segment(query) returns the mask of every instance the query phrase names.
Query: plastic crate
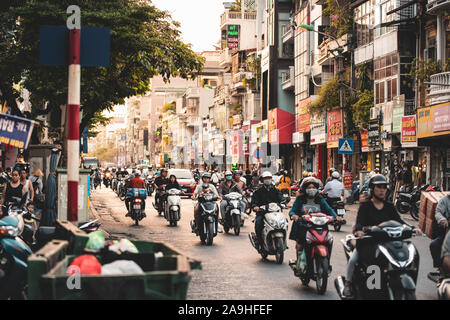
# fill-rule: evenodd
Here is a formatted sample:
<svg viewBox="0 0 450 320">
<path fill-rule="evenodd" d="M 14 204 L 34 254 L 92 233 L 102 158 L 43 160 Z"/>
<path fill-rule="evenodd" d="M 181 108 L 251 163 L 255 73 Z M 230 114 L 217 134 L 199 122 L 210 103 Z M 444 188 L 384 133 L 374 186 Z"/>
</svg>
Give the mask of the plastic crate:
<svg viewBox="0 0 450 320">
<path fill-rule="evenodd" d="M 126 193 L 126 197 L 131 197 L 135 198 L 146 199 L 147 195 L 147 191 L 146 189 L 134 188 L 129 188 Z"/>
</svg>

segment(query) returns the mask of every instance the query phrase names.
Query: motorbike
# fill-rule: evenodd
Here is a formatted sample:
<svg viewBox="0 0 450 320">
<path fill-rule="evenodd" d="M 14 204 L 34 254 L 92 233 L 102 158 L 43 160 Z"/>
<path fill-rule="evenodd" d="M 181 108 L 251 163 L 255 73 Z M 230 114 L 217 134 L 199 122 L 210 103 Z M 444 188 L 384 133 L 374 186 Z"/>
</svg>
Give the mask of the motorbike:
<svg viewBox="0 0 450 320">
<path fill-rule="evenodd" d="M 167 195 L 167 199 L 165 200 L 164 209 L 164 216 L 167 221 L 169 221 L 171 227 L 172 226 L 177 226 L 177 224 L 181 217 L 180 214 L 181 204 L 181 200 L 180 195 L 182 192 L 175 188 L 173 188 L 166 191 Z"/>
<path fill-rule="evenodd" d="M 151 204 L 153 205 L 153 206 L 160 216 L 161 216 L 164 211 L 164 203 L 161 201 L 162 195 L 165 191 L 165 186 L 167 185 L 161 185 L 163 186 L 159 186 L 156 190 L 155 198 L 155 202 Z"/>
<path fill-rule="evenodd" d="M 98 189 L 96 188 L 99 187 L 101 188 L 101 178 L 99 176 L 95 176 L 94 174 L 94 189 Z"/>
<path fill-rule="evenodd" d="M 28 257 L 32 254 L 32 250 L 20 237 L 24 230 L 24 223 L 21 208 L 25 199 L 23 198 L 19 203 L 22 205 L 13 205 L 8 209 L 9 215 L 0 220 L 0 299 L 24 299 L 26 296 L 27 262 Z"/>
<path fill-rule="evenodd" d="M 246 212 L 248 215 L 251 214 L 251 206 L 254 190 L 251 188 L 247 188 L 245 195 L 245 197 L 247 201 L 248 205 L 247 204 Z"/>
<path fill-rule="evenodd" d="M 240 193 L 236 192 L 231 192 L 224 196 L 224 200 L 226 200 L 228 204 L 226 208 L 225 217 L 221 223 L 224 227 L 224 230 L 227 234 L 232 227 L 236 236 L 240 234 L 240 230 L 242 223 L 246 216 L 245 212 L 241 212 L 240 206 L 241 200 L 242 202 L 243 197 Z"/>
<path fill-rule="evenodd" d="M 154 190 L 154 182 L 155 178 L 152 176 L 148 176 L 146 180 L 147 190 L 148 195 L 151 196 L 153 194 Z"/>
<path fill-rule="evenodd" d="M 198 196 L 200 214 L 202 223 L 196 228 L 193 227 L 195 223 L 194 221 L 191 221 L 191 226 L 196 231 L 196 235 L 200 237 L 202 244 L 205 244 L 209 246 L 213 244 L 213 238 L 217 235 L 218 229 L 218 214 L 219 210 L 218 206 L 216 202 L 218 198 L 212 194 L 208 193 L 204 195 L 199 197 Z"/>
<path fill-rule="evenodd" d="M 133 188 L 132 190 L 131 188 L 127 190 L 126 197 L 128 197 L 132 199 L 129 203 L 129 209 L 128 216 L 130 216 L 135 222 L 135 226 L 139 225 L 139 221 L 146 217 L 145 210 L 145 205 L 146 189 L 137 189 Z"/>
<path fill-rule="evenodd" d="M 282 196 L 283 200 L 282 198 L 282 203 L 287 206 L 289 203 L 291 199 L 291 196 L 289 192 L 289 189 L 283 189 L 282 191 L 281 189 Z"/>
<path fill-rule="evenodd" d="M 348 235 L 345 240 L 340 240 L 343 244 L 347 262 L 356 247 L 360 253 L 359 247 L 365 243 L 369 243 L 377 246 L 373 257 L 365 259 L 360 259 L 355 269 L 352 284 L 353 297 L 345 297 L 343 294 L 345 277 L 339 276 L 335 281 L 335 286 L 339 296 L 342 300 L 353 299 L 360 299 L 407 300 L 416 300 L 415 290 L 419 271 L 419 254 L 415 246 L 411 242 L 406 240 L 413 236 L 413 228 L 392 220 L 367 229 L 364 237 L 356 238 L 352 235 Z M 374 285 L 373 281 L 374 273 L 378 275 L 379 280 L 375 281 L 379 285 Z"/>
<path fill-rule="evenodd" d="M 87 232 L 85 233 L 90 233 L 98 230 L 101 225 L 101 223 L 97 221 L 99 220 L 97 219 L 94 220 L 86 222 L 82 222 L 78 223 L 78 228 L 81 230 Z"/>
<path fill-rule="evenodd" d="M 110 187 L 111 185 L 111 181 L 112 179 L 111 174 L 110 172 L 106 172 L 104 178 L 103 177 L 103 182 L 106 188 Z"/>
<path fill-rule="evenodd" d="M 346 220 L 344 218 L 346 213 L 344 201 L 331 199 L 326 197 L 326 201 L 337 215 L 337 216 L 342 218 L 342 221 L 334 220 L 332 223 L 333 226 L 335 231 L 339 232 L 342 226 L 346 224 Z"/>
<path fill-rule="evenodd" d="M 296 275 L 306 287 L 311 279 L 316 282 L 317 293 L 323 295 L 326 290 L 329 276 L 332 268 L 330 264 L 331 250 L 333 243 L 333 238 L 327 226 L 334 221 L 334 217 L 321 213 L 309 213 L 309 214 L 301 216 L 299 221 L 307 228 L 306 239 L 306 244 L 304 248 L 306 256 L 306 267 L 302 270 L 298 270 L 296 261 L 291 261 L 290 266 Z"/>
<path fill-rule="evenodd" d="M 299 183 L 298 181 L 294 181 L 291 186 L 291 196 L 294 197 L 296 196 L 296 193 L 299 189 Z"/>
<path fill-rule="evenodd" d="M 121 201 L 124 201 L 126 197 L 126 194 L 125 181 L 122 179 L 121 178 L 118 182 L 117 189 L 116 191 L 118 196 Z"/>
<path fill-rule="evenodd" d="M 249 238 L 252 245 L 265 260 L 268 255 L 275 255 L 277 264 L 282 264 L 284 259 L 284 252 L 287 248 L 286 240 L 288 228 L 288 221 L 281 209 L 286 206 L 283 204 L 271 203 L 264 206 L 260 206 L 260 210 L 264 215 L 264 228 L 262 234 L 263 243 L 262 244 L 262 248 L 258 251 L 258 240 L 256 234 L 253 232 L 249 234 Z"/>
<path fill-rule="evenodd" d="M 395 205 L 398 212 L 402 214 L 405 214 L 409 212 L 412 218 L 417 221 L 419 220 L 419 216 L 420 198 L 422 191 L 428 192 L 433 191 L 439 191 L 440 188 L 426 184 L 420 187 L 415 186 L 411 191 L 412 192 L 407 192 L 407 186 L 402 186 L 399 190 L 399 192 L 397 196 Z"/>
</svg>

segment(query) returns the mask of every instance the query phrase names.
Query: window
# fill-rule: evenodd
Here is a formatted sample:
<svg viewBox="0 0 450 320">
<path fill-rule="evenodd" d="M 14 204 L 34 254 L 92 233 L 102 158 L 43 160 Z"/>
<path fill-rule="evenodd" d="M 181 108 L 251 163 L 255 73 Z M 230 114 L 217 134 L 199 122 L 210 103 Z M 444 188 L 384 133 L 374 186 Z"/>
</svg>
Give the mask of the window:
<svg viewBox="0 0 450 320">
<path fill-rule="evenodd" d="M 373 40 L 373 31 L 372 27 L 373 17 L 373 8 L 370 0 L 355 8 L 354 13 L 355 19 L 355 23 L 357 39 L 357 45 L 362 46 L 371 43 Z"/>
</svg>

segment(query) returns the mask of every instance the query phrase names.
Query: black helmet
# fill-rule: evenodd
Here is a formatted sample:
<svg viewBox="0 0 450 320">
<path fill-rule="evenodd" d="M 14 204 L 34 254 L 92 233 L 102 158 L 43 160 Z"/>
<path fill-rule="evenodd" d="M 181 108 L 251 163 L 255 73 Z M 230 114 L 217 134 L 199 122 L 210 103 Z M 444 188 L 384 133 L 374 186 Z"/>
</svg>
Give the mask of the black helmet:
<svg viewBox="0 0 450 320">
<path fill-rule="evenodd" d="M 302 182 L 300 186 L 301 191 L 304 192 L 305 192 L 307 186 L 311 184 L 311 183 L 314 184 L 317 189 L 320 187 L 320 181 L 317 179 L 313 177 L 306 177 Z"/>
<path fill-rule="evenodd" d="M 386 185 L 386 187 L 388 183 L 386 179 L 383 175 L 379 174 L 376 174 L 372 176 L 369 181 L 369 188 L 372 189 L 376 186 L 374 185 Z"/>
</svg>

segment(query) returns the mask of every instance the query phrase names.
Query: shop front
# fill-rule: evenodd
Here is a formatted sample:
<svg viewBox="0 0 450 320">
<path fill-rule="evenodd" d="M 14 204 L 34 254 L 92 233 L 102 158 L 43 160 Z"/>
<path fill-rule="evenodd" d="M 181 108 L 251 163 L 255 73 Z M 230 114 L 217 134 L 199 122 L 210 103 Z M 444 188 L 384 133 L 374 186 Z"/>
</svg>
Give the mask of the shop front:
<svg viewBox="0 0 450 320">
<path fill-rule="evenodd" d="M 327 142 L 326 119 L 324 115 L 311 115 L 311 124 L 310 141 L 310 145 L 314 150 L 313 155 L 314 153 L 313 166 L 312 171 L 317 173 L 317 176 L 323 181 L 325 181 L 327 177 Z"/>
<path fill-rule="evenodd" d="M 275 160 L 277 169 L 285 169 L 291 172 L 293 171 L 294 155 L 292 143 L 292 135 L 295 129 L 295 117 L 294 115 L 279 108 L 269 110 L 268 126 L 269 138 L 269 142 L 271 146 L 271 161 Z"/>
<path fill-rule="evenodd" d="M 326 125 L 327 134 L 327 177 L 329 169 L 334 168 L 340 172 L 342 172 L 342 156 L 338 152 L 339 138 L 343 138 L 343 133 L 342 110 L 334 110 L 327 112 L 327 127 Z"/>
</svg>

